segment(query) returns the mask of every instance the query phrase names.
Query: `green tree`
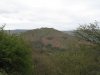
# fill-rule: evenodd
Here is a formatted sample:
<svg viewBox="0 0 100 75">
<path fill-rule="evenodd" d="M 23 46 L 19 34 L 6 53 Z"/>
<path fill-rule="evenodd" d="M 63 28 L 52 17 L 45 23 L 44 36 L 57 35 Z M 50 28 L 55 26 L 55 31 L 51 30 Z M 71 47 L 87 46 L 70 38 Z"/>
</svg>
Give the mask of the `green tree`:
<svg viewBox="0 0 100 75">
<path fill-rule="evenodd" d="M 4 32 L 3 27 L 1 27 L 0 30 L 0 69 L 1 73 L 3 71 L 7 73 L 9 75 L 31 75 L 31 69 L 32 71 L 31 64 L 31 51 L 27 46 L 23 40 L 23 39 L 18 36 L 12 35 L 5 33 L 5 30 Z"/>
</svg>

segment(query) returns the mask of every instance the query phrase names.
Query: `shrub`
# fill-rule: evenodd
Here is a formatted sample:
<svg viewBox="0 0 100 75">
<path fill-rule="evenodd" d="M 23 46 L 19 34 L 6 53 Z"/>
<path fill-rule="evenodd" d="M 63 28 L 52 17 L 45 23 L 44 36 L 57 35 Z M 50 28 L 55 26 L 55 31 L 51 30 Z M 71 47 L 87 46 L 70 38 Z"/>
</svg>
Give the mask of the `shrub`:
<svg viewBox="0 0 100 75">
<path fill-rule="evenodd" d="M 26 45 L 24 41 L 22 40 L 24 39 L 22 39 L 18 36 L 8 34 L 4 32 L 3 28 L 1 28 L 0 33 L 0 69 L 2 69 L 9 75 L 30 75 L 32 67 L 31 69 L 31 53 L 30 53 L 31 51 Z"/>
</svg>

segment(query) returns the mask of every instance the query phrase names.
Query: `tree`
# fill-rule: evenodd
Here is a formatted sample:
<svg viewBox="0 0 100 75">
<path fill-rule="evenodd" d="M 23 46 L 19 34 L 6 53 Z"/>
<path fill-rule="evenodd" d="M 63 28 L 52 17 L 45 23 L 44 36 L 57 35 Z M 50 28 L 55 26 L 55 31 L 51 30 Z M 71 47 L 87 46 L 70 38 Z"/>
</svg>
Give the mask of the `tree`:
<svg viewBox="0 0 100 75">
<path fill-rule="evenodd" d="M 100 44 L 100 29 L 98 23 L 96 21 L 93 23 L 91 23 L 87 25 L 80 25 L 78 29 L 76 31 L 76 35 L 81 38 L 85 40 L 93 43 L 97 43 Z"/>
<path fill-rule="evenodd" d="M 4 71 L 9 75 L 31 75 L 31 68 L 32 70 L 31 65 L 32 63 L 31 62 L 32 58 L 31 60 L 31 51 L 27 46 L 21 37 L 13 35 L 12 35 L 5 33 L 6 32 L 2 29 L 5 27 L 1 27 L 0 30 L 0 70 L 1 72 Z"/>
</svg>

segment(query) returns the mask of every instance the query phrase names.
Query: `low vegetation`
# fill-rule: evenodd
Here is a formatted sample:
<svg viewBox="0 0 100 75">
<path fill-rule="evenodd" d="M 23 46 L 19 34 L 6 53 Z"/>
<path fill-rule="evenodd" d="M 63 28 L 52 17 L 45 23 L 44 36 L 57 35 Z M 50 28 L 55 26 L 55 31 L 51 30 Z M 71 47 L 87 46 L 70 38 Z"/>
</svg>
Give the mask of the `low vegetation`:
<svg viewBox="0 0 100 75">
<path fill-rule="evenodd" d="M 31 60 L 32 62 L 31 57 L 31 53 L 30 53 L 31 51 L 26 45 L 24 41 L 18 36 L 7 34 L 8 33 L 4 32 L 3 27 L 1 27 L 0 34 L 0 73 L 6 75 L 6 74 L 9 75 L 26 75 L 30 74 L 31 75 L 31 68 L 32 70 L 31 65 L 32 65 Z"/>
<path fill-rule="evenodd" d="M 66 33 L 58 31 L 54 29 L 48 28 L 44 28 L 40 29 L 32 30 L 25 32 L 18 36 L 12 35 L 7 34 L 1 31 L 0 36 L 3 36 L 1 37 L 0 38 L 0 50 L 0 66 L 1 74 L 16 75 L 56 75 L 100 75 L 100 42 L 99 44 L 100 38 L 100 32 L 99 25 L 95 22 L 96 23 L 91 23 L 88 25 L 83 25 L 81 26 L 75 31 L 70 35 Z M 4 64 L 2 67 L 1 62 L 5 63 Z M 28 47 L 25 44 L 23 43 L 27 43 Z M 32 51 L 30 54 L 30 50 L 32 50 Z M 31 54 L 32 52 L 32 56 L 31 58 Z M 31 60 L 32 57 L 32 62 Z M 23 40 L 25 41 L 22 41 Z M 15 65 L 16 64 L 18 65 Z"/>
</svg>

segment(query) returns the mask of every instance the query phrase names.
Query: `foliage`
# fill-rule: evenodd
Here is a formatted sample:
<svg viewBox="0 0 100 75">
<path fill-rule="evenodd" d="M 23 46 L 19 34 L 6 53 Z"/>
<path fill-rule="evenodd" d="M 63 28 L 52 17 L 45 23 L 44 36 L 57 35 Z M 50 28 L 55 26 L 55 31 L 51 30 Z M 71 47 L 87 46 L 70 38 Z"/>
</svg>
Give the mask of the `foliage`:
<svg viewBox="0 0 100 75">
<path fill-rule="evenodd" d="M 8 34 L 4 32 L 3 28 L 1 28 L 0 33 L 0 69 L 4 70 L 8 75 L 31 75 L 31 68 L 32 70 L 31 65 L 31 53 L 30 53 L 31 51 L 26 45 L 22 38 L 21 38 L 18 36 Z"/>
<path fill-rule="evenodd" d="M 34 75 L 99 75 L 100 73 L 100 55 L 99 57 L 100 53 L 100 47 L 96 45 L 92 46 L 91 45 L 79 44 L 77 43 L 79 47 L 80 48 L 74 47 L 72 48 L 75 50 L 71 50 L 59 51 L 59 50 L 55 52 L 56 51 L 52 51 L 51 53 L 48 51 L 49 52 L 45 51 L 41 53 L 38 50 L 34 51 L 33 49 L 33 59 L 34 71 Z"/>
<path fill-rule="evenodd" d="M 99 26 L 97 22 L 93 22 L 95 23 L 91 23 L 88 25 L 82 25 L 77 29 L 76 34 L 83 39 L 87 41 L 89 41 L 93 43 L 99 43 L 100 45 L 100 31 Z"/>
</svg>

